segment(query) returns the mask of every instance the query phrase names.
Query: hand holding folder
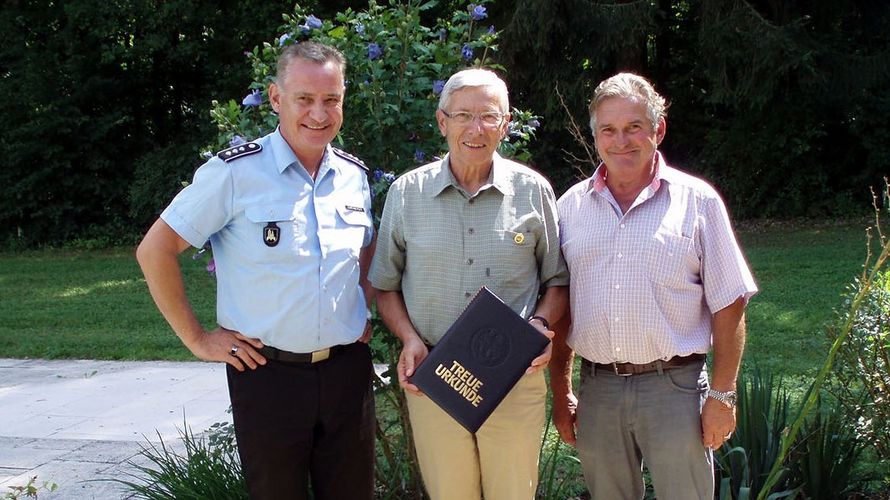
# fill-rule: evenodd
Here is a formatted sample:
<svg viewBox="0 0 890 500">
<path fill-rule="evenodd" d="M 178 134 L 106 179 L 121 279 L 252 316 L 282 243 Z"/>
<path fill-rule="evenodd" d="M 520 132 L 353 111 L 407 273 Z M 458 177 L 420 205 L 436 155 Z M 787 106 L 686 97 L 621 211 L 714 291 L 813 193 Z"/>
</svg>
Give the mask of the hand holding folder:
<svg viewBox="0 0 890 500">
<path fill-rule="evenodd" d="M 469 431 L 476 432 L 530 366 L 534 359 L 544 365 L 550 353 L 541 354 L 549 344 L 549 338 L 517 314 L 487 288 L 482 287 L 436 346 L 416 369 L 409 380 Z"/>
</svg>

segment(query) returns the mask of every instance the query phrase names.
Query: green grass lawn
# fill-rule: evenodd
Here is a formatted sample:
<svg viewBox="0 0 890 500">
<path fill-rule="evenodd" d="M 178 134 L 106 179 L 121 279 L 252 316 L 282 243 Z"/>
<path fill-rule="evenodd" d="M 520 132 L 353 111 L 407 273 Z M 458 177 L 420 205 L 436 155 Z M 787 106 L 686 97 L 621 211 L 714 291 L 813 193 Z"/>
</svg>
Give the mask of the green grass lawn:
<svg viewBox="0 0 890 500">
<path fill-rule="evenodd" d="M 0 357 L 42 358 L 147 359 L 192 360 L 155 309 L 131 249 L 86 252 L 44 251 L 0 255 Z M 748 310 L 749 339 L 746 366 L 760 365 L 773 371 L 794 377 L 811 375 L 821 364 L 828 346 L 823 325 L 834 318 L 846 285 L 860 272 L 865 255 L 865 228 L 867 221 L 845 225 L 810 227 L 805 223 L 789 226 L 760 226 L 739 230 L 740 238 L 762 291 L 752 301 Z M 204 269 L 206 258 L 193 260 L 188 250 L 182 259 L 187 285 L 196 310 L 204 325 L 211 325 L 214 317 L 214 280 Z"/>
<path fill-rule="evenodd" d="M 804 223 L 790 227 L 760 227 L 741 230 L 739 236 L 761 291 L 752 300 L 747 311 L 748 329 L 748 341 L 744 364 L 747 369 L 757 365 L 774 373 L 791 376 L 811 375 L 823 364 L 829 345 L 825 327 L 830 323 L 836 323 L 837 311 L 842 305 L 842 295 L 849 283 L 862 272 L 867 250 L 865 229 L 867 221 L 836 226 L 809 227 Z"/>
<path fill-rule="evenodd" d="M 152 359 L 183 360 L 193 359 L 166 324 L 152 302 L 132 249 L 85 252 L 46 251 L 0 255 L 0 357 L 57 359 L 62 358 L 147 360 Z M 183 270 L 195 309 L 204 324 L 212 324 L 214 313 L 214 280 L 204 269 L 206 259 L 191 260 L 192 251 L 187 251 L 182 258 Z"/>
</svg>

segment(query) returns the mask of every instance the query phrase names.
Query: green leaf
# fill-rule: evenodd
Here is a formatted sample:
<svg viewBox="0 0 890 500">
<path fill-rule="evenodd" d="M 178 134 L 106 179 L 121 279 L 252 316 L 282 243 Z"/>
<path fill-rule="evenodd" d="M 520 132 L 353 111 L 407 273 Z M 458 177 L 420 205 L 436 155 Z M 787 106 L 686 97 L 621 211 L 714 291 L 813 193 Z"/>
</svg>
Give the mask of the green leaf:
<svg viewBox="0 0 890 500">
<path fill-rule="evenodd" d="M 342 25 L 328 31 L 329 36 L 335 39 L 342 39 L 346 37 L 346 28 Z"/>
</svg>

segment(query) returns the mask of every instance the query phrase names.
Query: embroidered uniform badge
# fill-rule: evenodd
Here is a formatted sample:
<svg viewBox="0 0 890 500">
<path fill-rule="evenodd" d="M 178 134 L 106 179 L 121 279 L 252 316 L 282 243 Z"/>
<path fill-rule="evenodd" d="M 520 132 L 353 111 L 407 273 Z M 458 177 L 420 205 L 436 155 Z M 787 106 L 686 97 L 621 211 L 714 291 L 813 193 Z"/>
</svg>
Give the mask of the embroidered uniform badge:
<svg viewBox="0 0 890 500">
<path fill-rule="evenodd" d="M 269 222 L 263 229 L 263 241 L 267 247 L 276 247 L 280 240 L 280 229 L 275 222 Z"/>
</svg>

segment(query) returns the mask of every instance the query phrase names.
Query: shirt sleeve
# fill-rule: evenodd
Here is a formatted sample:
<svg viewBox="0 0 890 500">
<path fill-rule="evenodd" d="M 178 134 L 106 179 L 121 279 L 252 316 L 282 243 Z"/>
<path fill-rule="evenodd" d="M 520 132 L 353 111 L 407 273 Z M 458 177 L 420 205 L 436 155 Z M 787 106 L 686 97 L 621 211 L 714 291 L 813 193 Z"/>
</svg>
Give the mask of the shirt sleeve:
<svg viewBox="0 0 890 500">
<path fill-rule="evenodd" d="M 224 227 L 231 220 L 232 210 L 233 188 L 231 167 L 221 160 L 213 158 L 197 170 L 191 184 L 182 190 L 162 213 L 160 217 L 181 237 L 194 247 L 199 248 L 215 233 Z"/>
<path fill-rule="evenodd" d="M 702 251 L 702 269 L 701 273 L 705 299 L 712 314 L 728 306 L 742 296 L 746 302 L 759 291 L 733 231 L 727 210 L 721 198 L 716 194 L 703 200 L 702 226 L 699 234 Z"/>
<path fill-rule="evenodd" d="M 367 247 L 373 239 L 375 233 L 374 224 L 374 218 L 371 191 L 367 175 L 362 175 L 362 187 L 365 211 L 371 223 L 366 231 L 363 243 L 363 247 Z"/>
<path fill-rule="evenodd" d="M 569 284 L 569 276 L 566 264 L 560 249 L 559 224 L 556 200 L 553 190 L 549 183 L 544 182 L 541 187 L 542 209 L 544 236 L 538 240 L 535 252 L 539 267 L 539 279 L 544 287 L 565 286 Z"/>
<path fill-rule="evenodd" d="M 376 249 L 371 268 L 369 279 L 374 287 L 381 290 L 392 291 L 401 290 L 402 275 L 405 267 L 405 242 L 403 232 L 403 207 L 402 184 L 397 181 L 389 189 L 382 214 Z"/>
</svg>

